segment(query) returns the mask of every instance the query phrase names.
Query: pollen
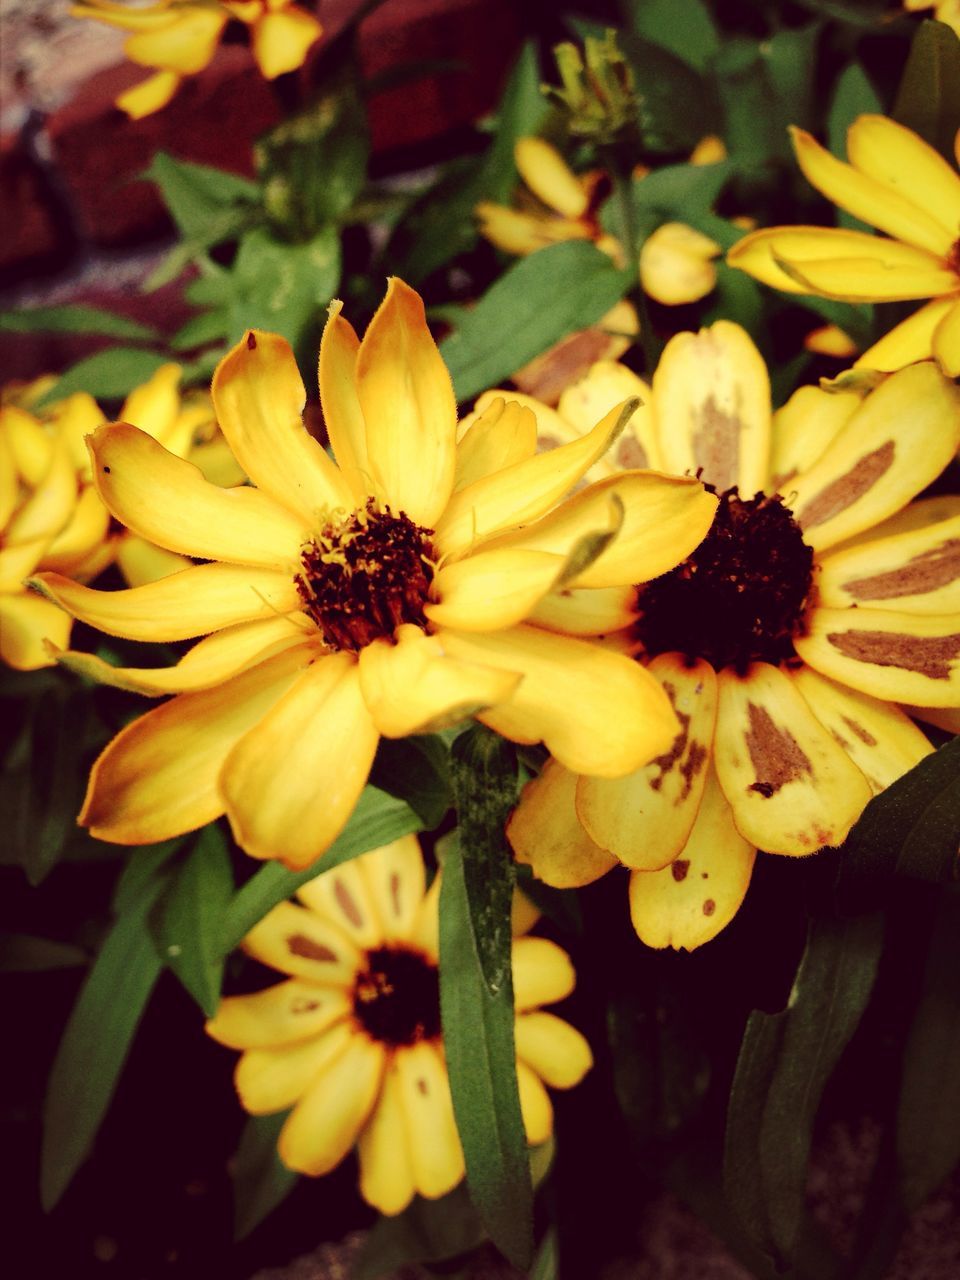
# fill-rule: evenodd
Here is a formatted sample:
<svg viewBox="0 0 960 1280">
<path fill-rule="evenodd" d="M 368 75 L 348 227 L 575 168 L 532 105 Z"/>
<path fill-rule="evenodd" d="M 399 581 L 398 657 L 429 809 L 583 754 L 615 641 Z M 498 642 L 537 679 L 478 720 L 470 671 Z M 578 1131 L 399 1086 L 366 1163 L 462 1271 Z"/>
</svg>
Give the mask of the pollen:
<svg viewBox="0 0 960 1280">
<path fill-rule="evenodd" d="M 394 1047 L 409 1045 L 438 1037 L 441 1030 L 438 969 L 425 954 L 409 948 L 384 946 L 366 952 L 366 965 L 358 975 L 353 992 L 354 1018 L 371 1038 Z"/>
<path fill-rule="evenodd" d="M 301 549 L 301 571 L 294 579 L 306 613 L 316 622 L 326 643 L 333 649 L 358 652 L 378 638 L 391 638 L 403 623 L 426 626 L 424 608 L 434 573 L 433 549 L 430 540 L 433 531 L 419 527 L 403 513 L 395 515 L 388 509 L 381 509 L 371 497 L 365 506 L 338 518 L 333 518 Z"/>
</svg>

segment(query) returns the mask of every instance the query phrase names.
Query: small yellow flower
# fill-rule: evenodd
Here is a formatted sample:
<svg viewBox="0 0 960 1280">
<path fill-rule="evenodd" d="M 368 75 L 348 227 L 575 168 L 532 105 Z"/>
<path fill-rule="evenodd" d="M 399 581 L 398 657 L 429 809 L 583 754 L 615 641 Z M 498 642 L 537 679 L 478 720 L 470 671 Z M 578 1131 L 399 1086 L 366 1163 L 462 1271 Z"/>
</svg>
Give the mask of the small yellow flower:
<svg viewBox="0 0 960 1280">
<path fill-rule="evenodd" d="M 932 148 L 910 130 L 880 115 L 862 115 L 849 127 L 847 138 L 848 164 L 837 160 L 802 129 L 790 129 L 798 162 L 807 180 L 839 207 L 880 229 L 889 239 L 854 230 L 808 226 L 766 228 L 745 237 L 730 250 L 726 261 L 766 284 L 787 292 L 819 295 L 857 303 L 932 299 L 862 354 L 856 366 L 888 372 L 934 356 L 948 375 L 960 377 L 960 174 Z"/>
<path fill-rule="evenodd" d="M 227 812 L 238 843 L 253 855 L 303 867 L 316 860 L 343 829 L 366 782 L 380 736 L 401 737 L 472 715 L 516 742 L 543 742 L 577 772 L 612 776 L 632 770 L 668 744 L 676 730 L 672 707 L 655 679 L 630 660 L 577 638 L 625 625 L 635 581 L 663 573 L 694 548 L 710 525 L 717 501 L 696 480 L 643 474 L 620 476 L 557 505 L 615 439 L 625 414 L 619 405 L 582 438 L 538 456 L 534 414 L 500 398 L 457 440 L 456 402 L 448 373 L 428 329 L 420 296 L 394 278 L 361 343 L 334 303 L 322 340 L 319 367 L 321 404 L 338 467 L 301 425 L 305 391 L 290 346 L 276 335 L 252 331 L 220 362 L 211 386 L 217 421 L 254 488 L 220 489 L 146 433 L 126 424 L 101 427 L 89 440 L 97 490 L 116 519 L 150 542 L 206 562 L 146 585 L 114 593 L 92 590 L 50 573 L 33 580 L 44 594 L 93 627 L 132 639 L 167 642 L 205 636 L 174 668 L 113 668 L 87 654 L 63 654 L 63 662 L 95 678 L 152 696 L 179 695 L 122 730 L 95 763 L 80 820 L 100 839 L 143 844 L 192 830 Z"/>
<path fill-rule="evenodd" d="M 271 79 L 302 66 L 309 50 L 322 33 L 322 27 L 314 15 L 290 0 L 226 0 L 209 2 L 186 0 L 159 0 L 154 4 L 138 7 L 112 0 L 84 0 L 71 6 L 72 16 L 97 20 L 131 33 L 124 46 L 128 58 L 139 65 L 154 69 L 156 73 L 119 97 L 116 105 L 136 120 L 163 108 L 173 97 L 185 76 L 200 73 L 212 60 L 225 27 L 232 17 L 249 26 L 253 55 L 264 78 Z"/>
<path fill-rule="evenodd" d="M 507 830 L 517 855 L 548 883 L 563 887 L 588 883 L 620 862 L 631 868 L 630 907 L 637 934 L 651 946 L 693 948 L 712 938 L 733 918 L 748 888 L 756 849 L 796 857 L 842 842 L 871 796 L 905 773 L 933 748 L 901 706 L 941 724 L 956 724 L 960 700 L 960 497 L 915 498 L 950 462 L 960 442 L 960 391 L 929 361 L 896 372 L 867 393 L 802 388 L 773 416 L 766 368 L 751 339 L 738 325 L 724 321 L 669 341 L 649 389 L 620 365 L 600 366 L 559 405 L 572 418 L 634 388 L 646 401 L 632 423 L 633 439 L 645 462 L 672 474 L 701 473 L 722 495 L 713 530 L 682 566 L 639 589 L 633 642 L 673 699 L 681 728 L 667 752 L 619 780 L 580 777 L 554 759 L 526 790 Z"/>
<path fill-rule="evenodd" d="M 426 891 L 424 866 L 417 839 L 411 835 L 317 877 L 297 890 L 301 905 L 282 903 L 255 926 L 242 945 L 255 959 L 289 976 L 286 981 L 250 995 L 225 998 L 206 1029 L 216 1041 L 243 1052 L 234 1075 L 240 1102 L 249 1113 L 266 1114 L 293 1108 L 280 1133 L 279 1154 L 289 1168 L 314 1176 L 330 1172 L 356 1145 L 359 1157 L 361 1194 L 386 1215 L 400 1213 L 416 1194 L 435 1199 L 453 1189 L 464 1177 L 464 1159 L 452 1108 L 440 1022 L 437 909 L 440 875 Z M 570 1024 L 540 1007 L 566 998 L 574 988 L 575 974 L 566 953 L 545 938 L 527 937 L 515 911 L 513 967 L 518 1086 L 528 1144 L 545 1143 L 552 1131 L 552 1106 L 546 1089 L 575 1087 L 593 1064 L 589 1044 Z M 528 928 L 537 916 L 524 911 Z"/>
</svg>

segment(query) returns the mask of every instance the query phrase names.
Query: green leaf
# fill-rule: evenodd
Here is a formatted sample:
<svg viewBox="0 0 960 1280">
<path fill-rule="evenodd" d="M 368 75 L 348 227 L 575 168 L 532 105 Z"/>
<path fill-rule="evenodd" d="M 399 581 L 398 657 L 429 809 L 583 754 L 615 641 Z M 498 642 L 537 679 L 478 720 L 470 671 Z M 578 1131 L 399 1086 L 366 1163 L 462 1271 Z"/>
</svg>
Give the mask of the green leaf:
<svg viewBox="0 0 960 1280">
<path fill-rule="evenodd" d="M 793 160 L 787 125 L 810 123 L 814 51 L 820 24 L 815 23 L 803 28 L 783 30 L 768 40 L 758 42 L 737 35 L 726 42 L 715 63 L 717 82 L 725 123 L 723 132 L 731 157 L 741 170 L 751 175 L 778 162 L 793 169 Z"/>
<path fill-rule="evenodd" d="M 906 1046 L 897 1119 L 897 1143 L 903 1201 L 908 1212 L 913 1212 L 943 1183 L 960 1160 L 960 1041 L 960 891 L 954 887 L 942 891 L 939 895 L 920 998 Z"/>
<path fill-rule="evenodd" d="M 0 331 L 26 333 L 44 332 L 98 335 L 149 341 L 158 338 L 157 330 L 123 316 L 95 307 L 80 304 L 74 305 L 29 308 L 13 311 L 0 312 Z"/>
<path fill-rule="evenodd" d="M 638 103 L 638 123 L 645 149 L 656 153 L 690 151 L 703 136 L 716 130 L 716 115 L 712 92 L 706 80 L 682 57 L 652 41 L 625 31 L 617 40 L 634 73 Z"/>
<path fill-rule="evenodd" d="M 703 0 L 627 0 L 625 18 L 634 33 L 671 52 L 696 70 L 705 71 L 710 60 L 720 49 L 719 36 L 709 9 Z"/>
<path fill-rule="evenodd" d="M 56 383 L 39 401 L 37 407 L 42 408 L 76 391 L 85 391 L 97 398 L 110 399 L 122 399 L 137 386 L 145 382 L 163 365 L 169 362 L 169 357 L 162 352 L 143 348 L 113 347 L 78 361 L 63 373 Z"/>
<path fill-rule="evenodd" d="M 409 804 L 419 816 L 426 831 L 438 828 L 453 803 L 447 745 L 437 733 L 403 739 L 381 739 L 370 778 L 374 785 Z"/>
<path fill-rule="evenodd" d="M 500 277 L 470 311 L 464 313 L 458 330 L 441 343 L 440 350 L 452 377 L 458 400 L 463 402 L 500 381 L 570 333 L 595 323 L 621 299 L 633 282 L 633 272 L 618 270 L 609 259 L 592 245 L 582 241 L 566 241 L 519 260 Z"/>
<path fill-rule="evenodd" d="M 459 840 L 450 842 L 444 859 L 440 901 L 440 982 L 443 1037 L 455 1116 L 464 1154 L 470 1195 L 492 1240 L 514 1265 L 525 1269 L 532 1258 L 532 1183 L 517 1086 L 511 953 L 511 910 L 515 871 L 504 833 L 506 819 L 516 800 L 518 777 L 514 746 L 481 726 L 473 726 L 453 742 L 451 763 L 459 822 Z"/>
<path fill-rule="evenodd" d="M 911 129 L 946 157 L 952 159 L 953 140 L 960 123 L 960 39 L 951 28 L 940 22 L 925 19 L 916 31 L 897 94 L 892 114 L 895 120 Z"/>
<path fill-rule="evenodd" d="M 277 1150 L 277 1142 L 288 1112 L 272 1115 L 251 1117 L 246 1124 L 231 1168 L 234 1196 L 234 1241 L 240 1241 L 247 1236 L 286 1198 L 296 1185 L 299 1175 L 281 1162 Z"/>
<path fill-rule="evenodd" d="M 400 1215 L 379 1217 L 364 1239 L 359 1255 L 351 1270 L 351 1280 L 376 1280 L 380 1277 L 393 1276 L 399 1269 L 416 1264 L 442 1263 L 473 1251 L 485 1241 L 486 1235 L 468 1195 L 466 1185 L 462 1183 L 450 1193 L 433 1201 L 416 1197 Z"/>
<path fill-rule="evenodd" d="M 162 967 L 146 925 L 147 916 L 160 891 L 162 883 L 155 881 L 141 896 L 130 911 L 116 921 L 82 987 L 67 1024 L 51 1072 L 45 1101 L 41 1170 L 41 1200 L 48 1213 L 59 1200 L 79 1166 L 85 1161 L 114 1091 L 139 1021 Z"/>
<path fill-rule="evenodd" d="M 208 238 L 212 221 L 216 222 L 225 209 L 239 202 L 256 203 L 260 197 L 260 188 L 256 183 L 227 171 L 178 159 L 162 151 L 155 154 L 150 164 L 140 177 L 156 184 L 178 228 L 187 238 L 208 244 L 216 242 Z"/>
<path fill-rule="evenodd" d="M 813 1126 L 822 1092 L 842 1052 L 858 1026 L 872 990 L 883 941 L 883 918 L 876 915 L 846 920 L 821 919 L 812 922 L 807 944 L 786 1009 L 774 1015 L 755 1011 L 748 1018 L 728 1107 L 724 1177 L 726 1195 L 750 1234 L 778 1265 L 791 1261 L 802 1226 L 807 1168 Z"/>
<path fill-rule="evenodd" d="M 24 934 L 0 932 L 0 972 L 39 972 L 88 965 L 90 958 L 89 954 L 79 947 L 52 939 Z"/>
<path fill-rule="evenodd" d="M 841 160 L 846 160 L 846 135 L 850 126 L 859 115 L 870 113 L 882 113 L 883 105 L 861 65 L 855 62 L 847 66 L 838 78 L 828 115 L 827 128 L 828 143 L 831 152 Z M 871 227 L 860 219 L 838 208 L 837 213 L 837 225 L 847 228 L 872 232 Z"/>
<path fill-rule="evenodd" d="M 892 877 L 905 876 L 933 882 L 948 882 L 957 878 L 959 868 L 957 834 L 960 829 L 960 736 L 942 746 L 869 802 L 841 849 L 838 896 L 844 908 L 852 912 L 868 910 L 890 890 Z"/>
<path fill-rule="evenodd" d="M 215 342 L 224 341 L 228 336 L 228 321 L 223 311 L 210 311 L 192 317 L 170 338 L 170 344 L 175 351 L 188 351 Z"/>
<path fill-rule="evenodd" d="M 124 869 L 115 889 L 111 907 L 115 915 L 124 916 L 136 910 L 141 900 L 148 897 L 154 897 L 165 884 L 168 871 L 168 865 L 183 844 L 183 836 L 150 846 L 141 846 L 128 853 Z"/>
<path fill-rule="evenodd" d="M 233 893 L 233 878 L 227 844 L 222 831 L 215 823 L 204 828 L 192 848 L 171 877 L 161 906 L 157 940 L 160 955 L 208 1017 L 213 1017 L 219 1002 L 225 955 L 222 936 L 225 915 Z"/>
<path fill-rule="evenodd" d="M 633 179 L 632 186 L 633 201 L 638 211 L 650 209 L 673 218 L 683 218 L 694 212 L 709 212 L 732 173 L 732 164 L 728 161 L 707 165 L 667 165 L 655 170 L 644 177 Z"/>
<path fill-rule="evenodd" d="M 234 896 L 227 909 L 223 933 L 223 946 L 225 953 L 237 946 L 254 925 L 278 903 L 285 900 L 302 884 L 325 871 L 422 828 L 422 821 L 409 804 L 369 785 L 365 789 L 345 829 L 327 851 L 312 867 L 300 872 L 291 872 L 277 862 L 269 863 L 256 872 Z"/>
</svg>

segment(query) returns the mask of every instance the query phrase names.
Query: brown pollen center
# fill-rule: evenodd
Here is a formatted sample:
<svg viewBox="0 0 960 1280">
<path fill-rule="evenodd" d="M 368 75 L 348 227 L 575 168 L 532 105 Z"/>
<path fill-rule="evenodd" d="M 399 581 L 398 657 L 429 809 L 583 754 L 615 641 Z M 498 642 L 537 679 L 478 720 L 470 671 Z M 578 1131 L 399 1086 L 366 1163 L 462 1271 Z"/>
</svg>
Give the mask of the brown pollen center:
<svg viewBox="0 0 960 1280">
<path fill-rule="evenodd" d="M 425 954 L 409 948 L 384 946 L 367 951 L 366 966 L 358 975 L 353 993 L 354 1017 L 372 1038 L 392 1046 L 401 1046 L 436 1038 L 441 1030 L 438 968 Z"/>
</svg>

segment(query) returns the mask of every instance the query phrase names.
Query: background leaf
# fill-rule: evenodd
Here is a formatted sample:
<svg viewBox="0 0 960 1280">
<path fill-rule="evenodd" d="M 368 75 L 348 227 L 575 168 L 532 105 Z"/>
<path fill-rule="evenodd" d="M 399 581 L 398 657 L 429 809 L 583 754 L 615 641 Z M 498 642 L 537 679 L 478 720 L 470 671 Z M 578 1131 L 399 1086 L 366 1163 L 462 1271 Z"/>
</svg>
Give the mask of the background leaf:
<svg viewBox="0 0 960 1280">
<path fill-rule="evenodd" d="M 88 305 L 75 304 L 59 306 L 25 308 L 14 311 L 0 312 L 0 331 L 26 333 L 45 332 L 96 335 L 151 341 L 159 336 L 155 329 L 123 316 Z"/>
<path fill-rule="evenodd" d="M 838 78 L 828 116 L 827 125 L 828 144 L 832 153 L 843 161 L 847 159 L 846 142 L 847 129 L 860 114 L 883 113 L 883 106 L 866 73 L 859 63 L 850 63 Z M 842 227 L 872 232 L 872 228 L 860 219 L 838 207 L 836 212 L 837 224 Z"/>
<path fill-rule="evenodd" d="M 701 0 L 628 0 L 623 7 L 625 20 L 636 35 L 641 36 L 674 54 L 693 68 L 702 72 L 720 48 L 720 39 L 708 6 Z"/>
<path fill-rule="evenodd" d="M 913 130 L 951 161 L 953 152 L 953 141 L 960 122 L 960 39 L 951 28 L 940 22 L 925 19 L 917 29 L 897 94 L 892 114 L 895 120 Z"/>
<path fill-rule="evenodd" d="M 161 151 L 155 154 L 148 168 L 140 176 L 156 184 L 171 215 L 184 238 L 202 242 L 223 209 L 239 202 L 258 202 L 261 191 L 257 183 L 225 170 L 181 160 Z"/>
<path fill-rule="evenodd" d="M 50 390 L 41 398 L 36 407 L 42 408 L 76 391 L 85 391 L 95 397 L 110 400 L 123 398 L 135 387 L 145 382 L 163 365 L 169 362 L 169 357 L 162 352 L 145 348 L 112 347 L 80 360 L 65 371 Z"/>
<path fill-rule="evenodd" d="M 283 1112 L 278 1114 L 252 1117 L 246 1122 L 231 1168 L 234 1192 L 234 1240 L 243 1240 L 286 1198 L 296 1185 L 299 1175 L 281 1162 L 277 1150 L 277 1140 L 289 1113 Z"/>
<path fill-rule="evenodd" d="M 90 958 L 89 954 L 80 947 L 52 939 L 17 933 L 1 932 L 0 937 L 0 972 L 40 972 L 88 965 Z"/>
</svg>

